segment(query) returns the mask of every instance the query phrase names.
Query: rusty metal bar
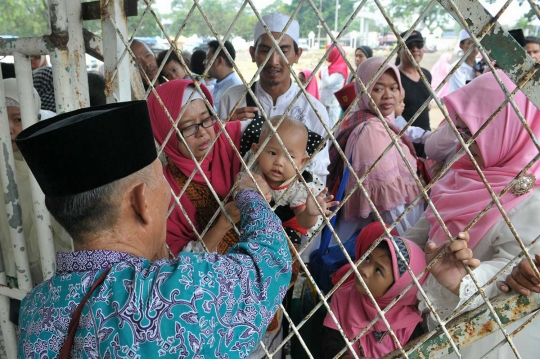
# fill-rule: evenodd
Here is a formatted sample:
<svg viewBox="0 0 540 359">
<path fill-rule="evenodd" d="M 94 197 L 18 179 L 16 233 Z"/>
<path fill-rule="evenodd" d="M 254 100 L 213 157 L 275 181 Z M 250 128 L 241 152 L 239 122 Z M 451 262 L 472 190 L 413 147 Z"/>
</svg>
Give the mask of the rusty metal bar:
<svg viewBox="0 0 540 359">
<path fill-rule="evenodd" d="M 484 34 L 480 43 L 488 49 L 489 58 L 495 60 L 497 64 L 512 80 L 516 84 L 521 82 L 523 78 L 537 66 L 532 58 L 528 56 L 526 52 L 500 24 L 496 23 Z M 479 35 L 484 27 L 494 21 L 493 17 L 478 1 L 468 0 L 438 0 L 443 7 L 465 28 L 469 28 L 471 33 Z M 540 108 L 540 72 L 537 72 L 533 79 L 524 86 L 522 90 L 535 105 Z M 512 57 L 507 55 L 512 53 Z"/>
<path fill-rule="evenodd" d="M 87 74 L 85 52 L 85 43 L 83 35 L 83 26 L 81 14 L 82 8 L 80 0 L 70 0 L 66 2 L 66 8 L 68 20 L 68 31 L 69 37 L 68 46 L 72 71 L 72 83 L 71 90 L 73 97 L 75 108 L 82 108 L 90 106 L 89 97 L 88 79 Z"/>
<path fill-rule="evenodd" d="M 40 254 L 41 265 L 44 279 L 49 279 L 56 273 L 56 261 L 50 214 L 45 206 L 45 196 L 42 191 L 33 174 L 30 171 L 29 176 L 30 189 L 32 197 L 33 213 L 34 214 L 33 223 L 35 225 Z M 27 56 L 19 54 L 15 54 L 15 67 L 22 120 L 23 129 L 39 122 L 36 113 L 40 110 L 35 108 L 31 67 L 30 60 Z M 23 252 L 24 260 L 27 261 L 26 252 Z M 17 260 L 17 253 L 15 257 Z"/>
<path fill-rule="evenodd" d="M 55 41 L 51 49 L 51 54 L 50 58 L 53 72 L 53 80 L 55 92 L 56 111 L 58 114 L 75 110 L 77 108 L 74 103 L 71 91 L 69 91 L 72 82 L 71 75 L 72 68 L 70 58 L 69 50 L 67 45 L 69 37 L 68 28 L 68 22 L 66 4 L 66 0 L 49 0 L 50 23 L 52 31 L 50 37 Z"/>
<path fill-rule="evenodd" d="M 116 35 L 117 31 L 127 38 L 127 18 L 125 14 L 122 0 L 113 1 L 101 0 L 102 13 L 105 13 L 109 17 L 114 20 L 114 25 L 103 17 L 101 23 L 104 42 L 103 46 L 105 77 L 108 90 L 107 97 L 107 102 L 110 103 L 118 101 L 131 101 L 130 76 L 129 62 L 127 58 L 121 58 L 124 48 L 122 42 Z M 114 71 L 118 71 L 118 76 L 113 76 Z"/>
<path fill-rule="evenodd" d="M 472 311 L 464 314 L 446 324 L 453 339 L 460 348 L 465 347 L 486 336 L 493 333 L 499 329 L 494 323 L 495 319 L 493 314 L 486 304 L 485 304 Z M 524 318 L 540 309 L 540 294 L 535 293 L 527 297 L 516 294 L 503 294 L 491 299 L 497 318 L 506 326 Z M 449 344 L 447 337 L 438 329 L 419 338 L 404 347 L 410 359 L 417 359 L 440 358 L 455 352 Z M 401 352 L 395 351 L 383 357 L 385 359 L 394 359 L 401 358 Z M 417 345 L 422 342 L 413 352 L 407 350 Z M 424 343 L 424 338 L 429 335 L 434 335 Z"/>
<path fill-rule="evenodd" d="M 15 261 L 18 283 L 20 288 L 26 291 L 32 290 L 32 278 L 28 261 L 26 254 L 26 241 L 23 233 L 22 212 L 19 199 L 18 187 L 16 182 L 14 156 L 11 140 L 7 109 L 5 103 L 5 92 L 3 84 L 0 87 L 0 144 L 2 147 L 2 159 L 0 162 L 0 176 L 3 188 L 5 199 L 6 212 L 8 216 L 9 233 L 13 247 L 13 254 Z"/>
</svg>

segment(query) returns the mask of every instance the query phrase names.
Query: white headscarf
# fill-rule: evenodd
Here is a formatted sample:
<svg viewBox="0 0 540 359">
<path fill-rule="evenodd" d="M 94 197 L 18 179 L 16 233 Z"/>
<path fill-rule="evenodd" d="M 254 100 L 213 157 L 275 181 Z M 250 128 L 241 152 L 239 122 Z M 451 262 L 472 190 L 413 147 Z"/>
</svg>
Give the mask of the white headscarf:
<svg viewBox="0 0 540 359">
<path fill-rule="evenodd" d="M 3 83 L 6 99 L 6 106 L 13 106 L 20 107 L 20 102 L 16 78 L 3 79 Z M 39 116 L 39 111 L 41 107 L 41 100 L 39 95 L 37 91 L 32 87 L 33 91 L 34 107 L 36 112 L 36 116 Z"/>
</svg>

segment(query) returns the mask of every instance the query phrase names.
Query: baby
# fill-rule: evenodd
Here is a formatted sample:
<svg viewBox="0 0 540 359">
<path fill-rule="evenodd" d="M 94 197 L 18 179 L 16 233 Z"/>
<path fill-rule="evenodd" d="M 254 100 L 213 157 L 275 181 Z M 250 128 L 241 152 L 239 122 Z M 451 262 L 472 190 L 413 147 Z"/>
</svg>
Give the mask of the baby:
<svg viewBox="0 0 540 359">
<path fill-rule="evenodd" d="M 431 131 L 427 131 L 419 127 L 413 126 L 409 126 L 405 133 L 410 139 L 414 143 L 425 143 L 426 139 L 431 135 Z M 405 92 L 403 89 L 401 94 L 400 101 L 395 108 L 395 123 L 401 130 L 407 125 L 407 121 L 401 116 L 405 108 L 404 97 L 405 99 Z"/>
<path fill-rule="evenodd" d="M 317 201 L 323 210 L 325 215 L 330 213 L 329 208 L 338 205 L 338 201 L 332 201 L 333 196 L 326 196 L 328 191 L 320 179 L 310 172 L 304 171 L 302 175 L 308 185 L 307 189 L 300 179 L 295 178 L 296 172 L 276 136 L 272 134 L 268 120 L 262 127 L 258 143 L 253 143 L 250 151 L 246 153 L 244 160 L 247 164 L 260 149 L 267 137 L 272 136 L 267 144 L 263 147 L 259 156 L 251 168 L 252 172 L 262 175 L 268 183 L 273 202 L 278 204 L 276 211 L 289 235 L 291 229 L 306 235 L 309 229 L 318 227 L 322 222 L 321 214 L 315 202 L 309 194 L 308 189 L 314 194 Z M 291 117 L 285 117 L 276 131 L 295 164 L 297 168 L 301 171 L 309 159 L 306 149 L 308 140 L 308 131 L 306 125 Z M 270 124 L 275 127 L 281 116 L 276 116 L 269 119 Z"/>
</svg>

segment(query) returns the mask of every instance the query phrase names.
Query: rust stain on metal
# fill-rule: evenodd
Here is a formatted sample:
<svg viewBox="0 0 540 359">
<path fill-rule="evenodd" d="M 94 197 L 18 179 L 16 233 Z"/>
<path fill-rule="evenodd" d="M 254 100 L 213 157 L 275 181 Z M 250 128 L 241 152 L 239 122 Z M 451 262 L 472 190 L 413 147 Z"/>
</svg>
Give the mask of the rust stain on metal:
<svg viewBox="0 0 540 359">
<path fill-rule="evenodd" d="M 482 325 L 482 327 L 478 333 L 479 336 L 482 336 L 487 335 L 493 332 L 496 328 L 495 327 L 495 323 L 492 321 L 490 321 Z"/>
<path fill-rule="evenodd" d="M 61 31 L 59 32 L 54 32 L 49 35 L 43 36 L 43 39 L 48 49 L 51 51 L 55 49 L 65 50 L 68 51 L 67 44 L 69 40 L 69 35 L 67 31 Z"/>
</svg>

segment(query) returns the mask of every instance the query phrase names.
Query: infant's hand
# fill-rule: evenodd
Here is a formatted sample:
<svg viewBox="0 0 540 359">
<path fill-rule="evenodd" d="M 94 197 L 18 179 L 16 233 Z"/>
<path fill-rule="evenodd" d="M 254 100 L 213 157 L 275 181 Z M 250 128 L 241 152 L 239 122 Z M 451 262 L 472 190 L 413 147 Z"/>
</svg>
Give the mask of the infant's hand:
<svg viewBox="0 0 540 359">
<path fill-rule="evenodd" d="M 326 196 L 327 192 L 328 192 L 328 188 L 324 188 L 315 198 L 324 212 L 324 215 L 328 215 L 333 212 L 329 209 L 335 206 L 339 205 L 339 201 L 332 201 L 334 197 L 333 195 Z M 316 204 L 312 198 L 312 196 L 308 196 L 306 203 L 306 210 L 309 215 L 314 216 L 322 215 L 321 214 Z M 314 193 L 314 189 L 312 189 L 312 193 Z"/>
</svg>

